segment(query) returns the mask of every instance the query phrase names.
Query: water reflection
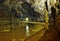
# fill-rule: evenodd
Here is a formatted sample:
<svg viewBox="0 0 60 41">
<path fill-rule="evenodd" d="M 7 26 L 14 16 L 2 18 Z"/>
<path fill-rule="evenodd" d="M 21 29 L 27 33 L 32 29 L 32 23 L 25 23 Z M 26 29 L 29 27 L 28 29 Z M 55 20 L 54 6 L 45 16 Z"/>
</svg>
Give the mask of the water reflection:
<svg viewBox="0 0 60 41">
<path fill-rule="evenodd" d="M 23 23 L 23 22 L 18 24 L 17 26 L 15 23 L 14 25 L 10 25 L 10 26 L 13 26 L 13 29 L 11 29 L 9 28 L 10 31 L 6 32 L 5 30 L 4 32 L 0 32 L 0 41 L 2 39 L 5 39 L 1 41 L 7 40 L 7 39 L 10 40 L 10 39 L 13 39 L 14 40 L 14 39 L 17 39 L 18 40 L 18 39 L 25 39 L 33 35 L 34 34 L 44 28 L 42 25 L 34 25 L 34 26 L 31 26 L 31 24 L 28 23 Z M 1 27 L 2 29 L 3 27 Z M 8 26 L 8 25 L 5 25 Z M 5 28 L 6 29 L 6 27 Z M 8 39 L 9 38 L 9 39 Z"/>
<path fill-rule="evenodd" d="M 30 32 L 28 24 L 26 26 L 26 36 L 29 36 L 30 34 Z"/>
</svg>

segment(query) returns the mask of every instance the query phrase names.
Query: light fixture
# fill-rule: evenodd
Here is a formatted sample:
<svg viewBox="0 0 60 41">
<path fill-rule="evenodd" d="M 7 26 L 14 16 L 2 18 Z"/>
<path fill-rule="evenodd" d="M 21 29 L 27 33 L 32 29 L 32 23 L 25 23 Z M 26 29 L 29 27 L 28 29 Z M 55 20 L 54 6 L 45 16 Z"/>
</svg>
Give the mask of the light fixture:
<svg viewBox="0 0 60 41">
<path fill-rule="evenodd" d="M 29 21 L 29 18 L 28 17 L 24 20 Z"/>
</svg>

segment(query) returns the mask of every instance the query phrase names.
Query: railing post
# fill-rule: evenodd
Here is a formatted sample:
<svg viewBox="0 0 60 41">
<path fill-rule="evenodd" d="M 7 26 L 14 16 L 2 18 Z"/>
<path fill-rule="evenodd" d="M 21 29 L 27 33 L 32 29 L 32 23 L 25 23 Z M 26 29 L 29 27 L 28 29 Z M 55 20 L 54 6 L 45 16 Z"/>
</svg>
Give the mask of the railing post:
<svg viewBox="0 0 60 41">
<path fill-rule="evenodd" d="M 48 30 L 49 30 L 49 19 L 48 12 L 45 8 L 44 14 L 45 12 L 45 29 Z"/>
</svg>

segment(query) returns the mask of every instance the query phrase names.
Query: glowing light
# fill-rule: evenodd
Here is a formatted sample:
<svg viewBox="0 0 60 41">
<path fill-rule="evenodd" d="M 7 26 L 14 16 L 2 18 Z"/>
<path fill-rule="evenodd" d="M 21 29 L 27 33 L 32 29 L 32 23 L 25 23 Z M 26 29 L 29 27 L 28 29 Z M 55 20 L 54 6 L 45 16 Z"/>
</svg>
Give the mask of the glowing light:
<svg viewBox="0 0 60 41">
<path fill-rule="evenodd" d="M 24 20 L 28 21 L 30 19 L 27 18 Z"/>
</svg>

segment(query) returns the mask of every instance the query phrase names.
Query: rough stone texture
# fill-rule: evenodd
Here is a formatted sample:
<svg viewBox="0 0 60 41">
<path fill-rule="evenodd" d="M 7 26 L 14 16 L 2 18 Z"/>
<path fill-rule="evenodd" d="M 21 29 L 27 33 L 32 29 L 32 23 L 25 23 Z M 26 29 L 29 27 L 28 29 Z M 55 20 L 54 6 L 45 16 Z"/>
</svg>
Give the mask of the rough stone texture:
<svg viewBox="0 0 60 41">
<path fill-rule="evenodd" d="M 60 41 L 60 39 L 56 30 L 52 27 L 50 30 L 45 33 L 45 35 L 38 41 Z"/>
<path fill-rule="evenodd" d="M 60 11 L 59 13 L 56 17 L 56 21 L 54 22 L 57 23 L 53 26 L 50 26 L 50 30 L 48 30 L 45 34 L 39 41 L 60 41 Z M 55 28 L 54 29 L 54 27 L 55 27 Z"/>
<path fill-rule="evenodd" d="M 56 28 L 59 33 L 60 31 L 60 11 L 59 13 L 56 17 Z"/>
</svg>

